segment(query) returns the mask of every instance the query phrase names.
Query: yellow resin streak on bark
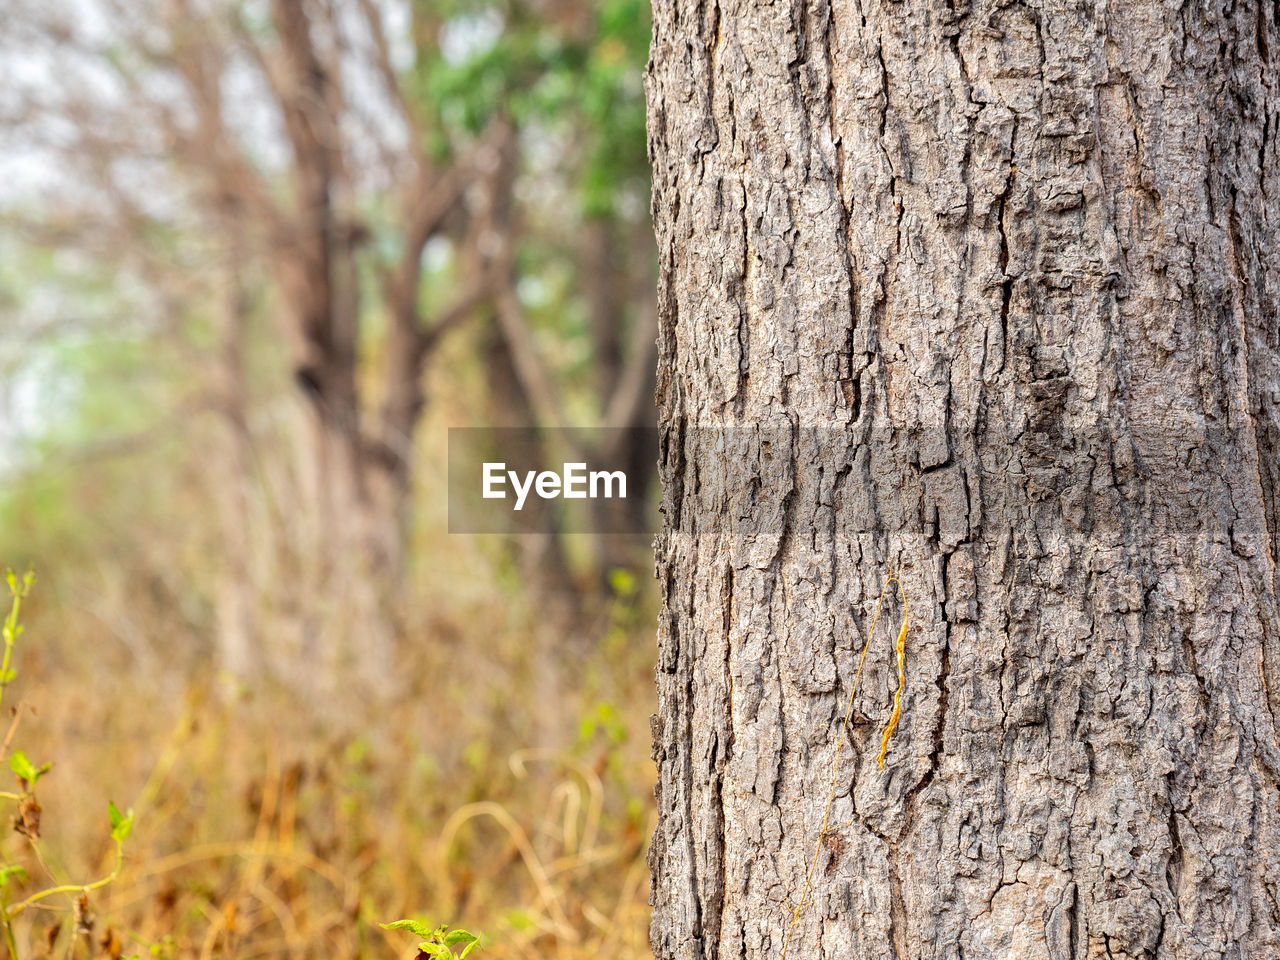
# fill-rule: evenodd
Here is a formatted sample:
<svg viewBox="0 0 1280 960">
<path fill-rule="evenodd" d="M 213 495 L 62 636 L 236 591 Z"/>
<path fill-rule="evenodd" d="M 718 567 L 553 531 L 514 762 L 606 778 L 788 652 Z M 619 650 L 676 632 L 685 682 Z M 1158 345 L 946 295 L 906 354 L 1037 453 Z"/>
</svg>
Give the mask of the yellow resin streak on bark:
<svg viewBox="0 0 1280 960">
<path fill-rule="evenodd" d="M 909 612 L 904 586 L 892 571 L 882 589 L 859 661 L 836 748 L 830 789 L 815 851 L 807 872 L 804 887 L 799 901 L 794 908 L 781 956 L 785 960 L 793 934 L 808 900 L 815 868 L 829 827 L 829 818 L 837 787 L 846 731 L 849 727 L 856 695 L 870 645 L 881 611 L 885 595 L 893 583 L 898 585 L 903 605 L 903 619 L 896 643 L 896 652 L 899 682 L 895 695 L 893 711 L 882 737 L 881 747 L 877 762 L 883 770 L 889 740 L 901 716 L 901 696 L 905 683 L 905 640 L 909 624 Z"/>
</svg>

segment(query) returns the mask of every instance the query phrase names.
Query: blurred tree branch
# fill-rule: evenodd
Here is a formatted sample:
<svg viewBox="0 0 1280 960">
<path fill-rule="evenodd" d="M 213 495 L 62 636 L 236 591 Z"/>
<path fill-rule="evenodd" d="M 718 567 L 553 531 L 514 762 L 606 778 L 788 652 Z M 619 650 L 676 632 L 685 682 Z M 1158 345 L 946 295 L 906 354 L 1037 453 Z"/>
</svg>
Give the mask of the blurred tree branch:
<svg viewBox="0 0 1280 960">
<path fill-rule="evenodd" d="M 25 78 L 0 99 L 0 112 L 18 122 L 2 137 L 44 163 L 53 183 L 3 210 L 3 225 L 24 244 L 80 254 L 110 273 L 123 302 L 137 303 L 128 321 L 181 359 L 221 421 L 203 479 L 218 509 L 223 582 L 215 591 L 226 663 L 250 671 L 254 595 L 289 592 L 297 649 L 334 659 L 359 649 L 374 674 L 387 668 L 390 602 L 403 571 L 416 430 L 427 403 L 426 370 L 449 338 L 470 326 L 498 327 L 515 363 L 532 424 L 583 421 L 621 426 L 643 422 L 653 360 L 652 265 L 642 199 L 633 212 L 619 213 L 618 196 L 644 193 L 643 114 L 638 78 L 646 41 L 642 3 L 606 0 L 597 7 L 501 0 L 473 5 L 413 0 L 271 0 L 259 5 L 227 0 L 87 0 L 92 17 L 34 0 L 14 0 L 0 28 L 5 55 L 24 62 Z M 578 298 L 572 288 L 541 307 L 524 301 L 521 282 L 560 270 L 590 271 L 592 247 L 574 249 L 576 222 L 598 224 L 607 263 L 589 297 L 591 378 L 541 349 L 548 336 L 577 349 Z M 282 395 L 290 398 L 302 429 L 276 417 Z M 579 381 L 606 386 L 596 403 L 584 404 Z M 460 54 L 456 38 L 469 32 L 491 39 Z M 549 148 L 565 154 L 553 170 L 544 156 Z M 274 518 L 264 529 L 251 528 L 249 518 Z"/>
</svg>

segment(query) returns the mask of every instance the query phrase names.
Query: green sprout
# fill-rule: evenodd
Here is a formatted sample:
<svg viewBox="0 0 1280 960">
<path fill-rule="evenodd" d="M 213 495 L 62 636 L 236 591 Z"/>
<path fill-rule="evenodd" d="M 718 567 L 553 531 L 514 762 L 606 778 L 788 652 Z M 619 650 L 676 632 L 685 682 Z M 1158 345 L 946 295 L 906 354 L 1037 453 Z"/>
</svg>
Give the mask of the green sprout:
<svg viewBox="0 0 1280 960">
<path fill-rule="evenodd" d="M 419 958 L 431 958 L 431 960 L 462 960 L 478 947 L 480 940 L 479 936 L 463 929 L 449 929 L 448 925 L 441 925 L 433 929 L 426 924 L 415 920 L 405 919 L 388 924 L 380 924 L 386 930 L 402 930 L 412 933 L 421 939 L 417 946 Z M 455 953 L 454 947 L 462 946 L 461 953 Z"/>
<path fill-rule="evenodd" d="M 61 894 L 77 894 L 82 897 L 115 881 L 121 874 L 124 864 L 124 844 L 133 828 L 133 812 L 122 813 L 114 803 L 109 803 L 107 811 L 111 837 L 115 845 L 115 865 L 108 875 L 84 884 L 59 884 L 39 891 L 16 903 L 11 902 L 7 892 L 10 885 L 29 879 L 26 870 L 17 864 L 0 863 L 0 925 L 10 958 L 18 960 L 19 955 L 12 921 L 17 915 L 51 897 Z M 52 767 L 51 763 L 36 764 L 24 751 L 16 750 L 9 756 L 9 767 L 18 779 L 22 793 L 0 791 L 0 799 L 17 802 L 17 810 L 13 819 L 15 831 L 25 836 L 35 849 L 40 835 L 40 805 L 34 795 L 36 784 Z M 35 577 L 30 571 L 20 578 L 10 569 L 6 578 L 11 598 L 10 609 L 3 623 L 4 658 L 0 663 L 0 701 L 6 688 L 15 679 L 16 671 L 11 665 L 14 646 L 25 630 L 19 620 L 23 600 L 27 597 Z M 0 762 L 7 747 L 7 739 L 0 747 Z M 17 725 L 16 715 L 9 733 L 10 738 Z"/>
</svg>

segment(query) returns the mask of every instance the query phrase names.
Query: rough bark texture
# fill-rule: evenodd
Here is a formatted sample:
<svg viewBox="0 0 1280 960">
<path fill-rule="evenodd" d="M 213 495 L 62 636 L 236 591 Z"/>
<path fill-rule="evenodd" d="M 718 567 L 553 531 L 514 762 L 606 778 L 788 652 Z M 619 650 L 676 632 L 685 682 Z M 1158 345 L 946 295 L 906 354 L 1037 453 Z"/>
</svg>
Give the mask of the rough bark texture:
<svg viewBox="0 0 1280 960">
<path fill-rule="evenodd" d="M 649 87 L 655 218 L 661 259 L 659 384 L 665 524 L 656 549 L 663 592 L 655 733 L 660 823 L 653 842 L 653 945 L 657 958 L 777 958 L 818 835 L 837 731 L 870 612 L 890 568 L 901 572 L 912 607 L 903 718 L 882 772 L 874 760 L 897 678 L 890 656 L 897 606 L 873 644 L 812 895 L 788 955 L 803 958 L 1275 958 L 1280 956 L 1280 637 L 1275 559 L 1280 547 L 1280 360 L 1276 56 L 1280 55 L 1275 8 L 1238 3 L 944 2 L 657 0 Z M 713 449 L 728 426 L 746 426 L 729 461 Z"/>
</svg>

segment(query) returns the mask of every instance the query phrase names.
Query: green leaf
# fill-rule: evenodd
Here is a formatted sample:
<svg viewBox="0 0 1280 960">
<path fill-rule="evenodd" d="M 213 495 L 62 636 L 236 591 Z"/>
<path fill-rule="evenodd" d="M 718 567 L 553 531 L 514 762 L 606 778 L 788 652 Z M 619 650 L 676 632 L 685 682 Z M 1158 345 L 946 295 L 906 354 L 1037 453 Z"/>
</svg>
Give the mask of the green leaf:
<svg viewBox="0 0 1280 960">
<path fill-rule="evenodd" d="M 479 938 L 468 931 L 461 929 L 456 929 L 449 932 L 446 936 L 444 942 L 448 945 L 452 946 L 460 943 L 465 944 L 470 944 L 476 942 Z"/>
<path fill-rule="evenodd" d="M 6 579 L 10 592 L 14 597 L 24 598 L 28 595 L 35 579 L 34 571 L 29 569 L 22 577 L 20 582 L 14 569 L 6 569 Z"/>
<path fill-rule="evenodd" d="M 43 775 L 51 769 L 52 763 L 46 763 L 37 768 L 23 751 L 18 750 L 10 758 L 10 767 L 13 772 L 30 786 L 34 785 L 39 779 Z"/>
<path fill-rule="evenodd" d="M 130 836 L 133 824 L 133 812 L 131 808 L 127 814 L 123 814 L 113 802 L 109 802 L 109 816 L 111 824 L 111 837 L 118 843 L 124 843 Z"/>
<path fill-rule="evenodd" d="M 0 867 L 0 887 L 7 886 L 10 880 L 16 877 L 26 879 L 28 875 L 24 868 L 19 865 L 13 864 Z"/>
<path fill-rule="evenodd" d="M 421 922 L 409 919 L 403 919 L 387 924 L 380 924 L 384 929 L 393 930 L 404 930 L 423 938 L 429 938 L 434 936 L 438 931 Z"/>
</svg>

